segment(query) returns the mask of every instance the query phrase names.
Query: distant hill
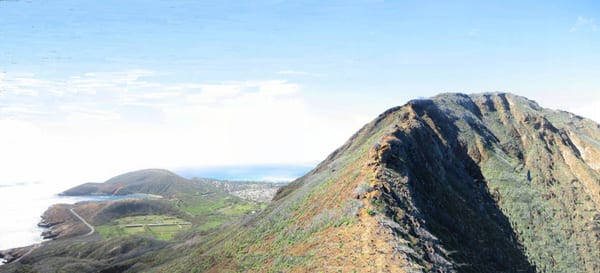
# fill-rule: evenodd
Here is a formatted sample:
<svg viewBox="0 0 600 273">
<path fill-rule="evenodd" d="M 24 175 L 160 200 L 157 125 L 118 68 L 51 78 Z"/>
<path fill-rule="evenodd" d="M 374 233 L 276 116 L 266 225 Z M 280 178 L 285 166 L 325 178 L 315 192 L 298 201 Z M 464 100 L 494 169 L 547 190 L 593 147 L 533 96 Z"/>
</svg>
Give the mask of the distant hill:
<svg viewBox="0 0 600 273">
<path fill-rule="evenodd" d="M 168 196 L 176 193 L 189 192 L 207 192 L 214 191 L 217 189 L 209 183 L 203 183 L 186 179 L 175 174 L 167 170 L 157 169 L 147 169 L 127 173 L 114 177 L 103 183 L 86 183 L 64 191 L 61 195 L 71 196 L 94 195 L 124 195 L 136 193 L 152 194 L 164 196 Z"/>
</svg>

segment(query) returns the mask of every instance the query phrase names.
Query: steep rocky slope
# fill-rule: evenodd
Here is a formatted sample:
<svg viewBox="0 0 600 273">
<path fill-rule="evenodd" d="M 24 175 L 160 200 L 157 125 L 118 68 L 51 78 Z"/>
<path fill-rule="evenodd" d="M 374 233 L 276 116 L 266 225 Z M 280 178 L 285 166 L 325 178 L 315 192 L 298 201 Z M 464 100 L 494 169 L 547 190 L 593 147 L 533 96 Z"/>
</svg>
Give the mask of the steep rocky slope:
<svg viewBox="0 0 600 273">
<path fill-rule="evenodd" d="M 261 214 L 243 226 L 223 233 L 187 255 L 156 269 L 160 272 L 224 272 L 228 271 L 347 272 L 600 272 L 600 213 L 598 209 L 600 198 L 600 130 L 596 123 L 569 113 L 544 109 L 526 98 L 504 93 L 473 94 L 444 94 L 428 99 L 412 101 L 401 107 L 390 109 L 368 124 L 310 173 L 280 190 L 271 205 Z"/>
</svg>

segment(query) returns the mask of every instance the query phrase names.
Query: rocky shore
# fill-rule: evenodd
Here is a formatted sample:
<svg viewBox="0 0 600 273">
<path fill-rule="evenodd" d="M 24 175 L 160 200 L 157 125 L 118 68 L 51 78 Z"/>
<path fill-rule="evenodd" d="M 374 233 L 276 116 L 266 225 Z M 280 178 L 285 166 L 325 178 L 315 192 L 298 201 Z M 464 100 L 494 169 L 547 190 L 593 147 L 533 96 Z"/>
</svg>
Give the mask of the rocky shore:
<svg viewBox="0 0 600 273">
<path fill-rule="evenodd" d="M 10 263 L 18 259 L 27 253 L 32 249 L 36 247 L 36 245 L 30 245 L 30 246 L 15 248 L 4 250 L 0 250 L 0 265 L 3 264 Z"/>
<path fill-rule="evenodd" d="M 45 240 L 52 239 L 58 236 L 58 234 L 53 231 L 52 227 L 58 224 L 63 223 L 61 222 L 57 223 L 55 222 L 50 222 L 42 216 L 41 215 L 42 220 L 36 225 L 39 227 L 47 229 L 45 230 L 41 233 L 41 237 Z"/>
</svg>

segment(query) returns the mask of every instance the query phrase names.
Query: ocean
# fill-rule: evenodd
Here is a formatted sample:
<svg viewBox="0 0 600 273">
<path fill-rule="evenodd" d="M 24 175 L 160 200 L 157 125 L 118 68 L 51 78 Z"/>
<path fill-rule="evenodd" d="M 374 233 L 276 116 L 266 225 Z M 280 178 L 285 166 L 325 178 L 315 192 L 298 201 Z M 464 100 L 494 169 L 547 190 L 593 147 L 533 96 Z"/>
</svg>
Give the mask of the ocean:
<svg viewBox="0 0 600 273">
<path fill-rule="evenodd" d="M 12 185 L 0 185 L 0 210 L 2 213 L 2 221 L 0 221 L 0 250 L 31 245 L 42 241 L 41 233 L 44 229 L 37 226 L 44 211 L 51 205 L 60 203 L 67 204 L 72 204 L 82 201 L 98 201 L 115 200 L 134 196 L 139 197 L 146 197 L 142 195 L 108 196 L 88 196 L 74 197 L 60 196 L 55 193 L 56 189 L 51 189 L 51 185 L 40 183 L 20 183 Z"/>
<path fill-rule="evenodd" d="M 71 204 L 83 200 L 82 198 L 60 197 L 56 195 L 56 189 L 51 189 L 51 185 L 40 183 L 20 183 L 18 184 L 0 185 L 0 209 L 2 218 L 0 222 L 0 249 L 6 249 L 25 246 L 42 241 L 40 233 L 44 230 L 36 226 L 40 219 L 40 215 L 51 205 L 57 203 L 67 203 Z"/>
</svg>

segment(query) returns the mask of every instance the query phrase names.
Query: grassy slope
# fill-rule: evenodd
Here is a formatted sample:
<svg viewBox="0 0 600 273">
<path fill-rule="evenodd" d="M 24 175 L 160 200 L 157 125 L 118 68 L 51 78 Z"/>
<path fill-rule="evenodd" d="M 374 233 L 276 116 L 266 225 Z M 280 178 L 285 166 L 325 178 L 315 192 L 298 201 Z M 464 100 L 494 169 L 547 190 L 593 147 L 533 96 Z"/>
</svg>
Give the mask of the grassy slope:
<svg viewBox="0 0 600 273">
<path fill-rule="evenodd" d="M 387 115 L 382 115 L 381 118 L 366 126 L 344 146 L 334 153 L 313 171 L 280 191 L 275 201 L 254 219 L 243 226 L 225 233 L 199 248 L 189 255 L 156 270 L 162 272 L 201 272 L 205 270 L 211 270 L 215 272 L 238 271 L 316 271 L 321 269 L 349 271 L 356 270 L 362 272 L 375 270 L 382 265 L 395 272 L 403 272 L 402 266 L 411 267 L 403 256 L 393 251 L 393 243 L 397 241 L 388 230 L 382 228 L 372 215 L 368 215 L 366 207 L 373 207 L 367 199 L 356 199 L 355 190 L 371 183 L 374 178 L 373 174 L 367 164 L 370 148 L 385 134 L 385 130 L 394 120 Z M 382 251 L 386 253 L 386 259 L 398 261 L 397 263 L 385 265 L 384 261 L 373 261 L 373 255 Z"/>
<path fill-rule="evenodd" d="M 182 231 L 189 229 L 191 225 L 186 220 L 171 216 L 165 215 L 145 215 L 141 216 L 136 216 L 122 217 L 117 219 L 113 219 L 109 224 L 96 227 L 99 233 L 105 238 L 111 238 L 128 236 L 133 235 L 141 235 L 155 238 L 160 240 L 167 241 L 173 240 L 174 235 Z M 168 226 L 152 226 L 157 224 L 163 224 Z M 128 225 L 135 225 L 129 228 Z"/>
</svg>

